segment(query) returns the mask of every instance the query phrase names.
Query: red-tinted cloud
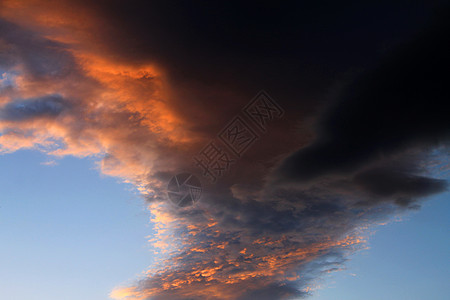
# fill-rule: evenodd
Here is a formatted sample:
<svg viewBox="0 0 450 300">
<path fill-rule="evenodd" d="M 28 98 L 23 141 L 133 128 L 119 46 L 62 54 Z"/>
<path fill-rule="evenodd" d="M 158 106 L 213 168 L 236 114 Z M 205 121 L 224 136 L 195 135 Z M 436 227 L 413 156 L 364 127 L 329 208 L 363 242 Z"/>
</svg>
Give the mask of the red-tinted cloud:
<svg viewBox="0 0 450 300">
<path fill-rule="evenodd" d="M 347 152 L 334 156 L 336 142 L 311 154 L 312 161 L 299 160 L 310 168 L 301 169 L 288 163 L 316 146 L 302 147 L 313 141 L 328 141 L 327 130 L 316 130 L 311 124 L 322 107 L 326 107 L 334 92 L 324 95 L 323 89 L 333 90 L 336 72 L 343 72 L 350 65 L 378 59 L 372 48 L 383 36 L 376 24 L 362 22 L 364 33 L 350 31 L 329 12 L 337 9 L 355 24 L 360 24 L 358 7 L 347 5 L 323 11 L 313 5 L 287 7 L 264 4 L 256 6 L 233 3 L 222 6 L 197 6 L 193 8 L 174 2 L 123 5 L 115 1 L 94 3 L 67 1 L 3 1 L 0 5 L 0 71 L 0 153 L 9 153 L 25 148 L 36 149 L 57 157 L 68 155 L 97 157 L 101 172 L 134 184 L 146 198 L 156 234 L 148 238 L 159 260 L 133 285 L 113 290 L 110 297 L 117 299 L 287 299 L 308 295 L 313 288 L 314 280 L 327 273 L 341 268 L 348 255 L 363 246 L 367 229 L 412 204 L 415 198 L 444 190 L 445 184 L 441 181 L 417 176 L 425 156 L 414 147 L 402 148 L 392 156 L 368 160 L 362 155 L 356 167 L 339 159 L 353 160 Z M 269 89 L 286 111 L 285 118 L 274 123 L 261 137 L 219 182 L 213 185 L 200 175 L 205 186 L 203 197 L 196 206 L 180 209 L 165 201 L 165 186 L 172 175 L 184 171 L 201 173 L 192 164 L 192 157 L 230 121 L 260 88 Z M 327 113 L 317 127 L 327 124 L 335 130 L 355 127 L 353 111 L 338 98 L 338 109 L 352 117 L 339 122 L 327 122 Z M 336 52 L 322 51 L 330 40 L 336 40 L 335 31 L 339 31 L 344 41 L 358 37 L 362 42 L 343 49 L 336 43 Z M 408 183 L 411 178 L 425 188 L 411 189 Z M 309 39 L 309 32 L 322 30 L 325 25 L 324 34 Z M 295 175 L 303 172 L 315 180 L 303 180 Z M 382 181 L 384 171 L 396 180 Z M 411 34 L 412 28 L 398 28 L 403 32 Z M 337 132 L 332 138 L 343 142 Z M 386 186 L 390 193 L 379 194 Z M 315 177 L 316 167 L 323 173 Z M 302 23 L 296 13 L 303 13 Z M 319 19 L 311 18 L 309 12 Z"/>
</svg>

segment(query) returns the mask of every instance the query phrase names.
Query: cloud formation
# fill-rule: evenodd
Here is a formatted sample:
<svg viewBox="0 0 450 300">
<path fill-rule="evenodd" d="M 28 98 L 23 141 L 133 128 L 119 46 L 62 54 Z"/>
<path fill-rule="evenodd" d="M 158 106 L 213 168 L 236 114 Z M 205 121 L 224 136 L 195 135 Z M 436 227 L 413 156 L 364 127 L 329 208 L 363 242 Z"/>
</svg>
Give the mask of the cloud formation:
<svg viewBox="0 0 450 300">
<path fill-rule="evenodd" d="M 296 153 L 286 160 L 282 168 L 287 177 L 308 180 L 330 173 L 347 173 L 357 170 L 366 164 L 394 155 L 407 149 L 438 146 L 447 142 L 450 135 L 450 122 L 443 108 L 450 97 L 444 75 L 450 66 L 447 50 L 449 25 L 446 21 L 447 15 L 443 15 L 418 38 L 397 48 L 379 63 L 374 70 L 367 71 L 345 89 L 337 101 L 324 115 L 318 126 L 319 135 L 315 142 Z"/>
<path fill-rule="evenodd" d="M 27 148 L 38 149 L 56 157 L 67 155 L 97 157 L 101 172 L 134 184 L 146 198 L 156 233 L 150 240 L 160 260 L 131 286 L 116 289 L 110 294 L 113 299 L 292 299 L 309 296 L 317 279 L 330 272 L 342 269 L 350 254 L 364 246 L 367 230 L 408 208 L 416 208 L 420 199 L 446 190 L 446 181 L 430 176 L 438 167 L 447 168 L 435 151 L 447 156 L 450 125 L 443 105 L 448 99 L 447 78 L 440 71 L 448 70 L 448 25 L 444 17 L 434 16 L 434 4 L 407 7 L 391 5 L 334 4 L 326 8 L 312 4 L 261 4 L 229 2 L 222 4 L 200 2 L 192 6 L 175 1 L 124 4 L 120 1 L 99 1 L 94 4 L 83 1 L 8 1 L 0 3 L 0 154 Z M 210 185 L 192 163 L 192 157 L 222 129 L 261 88 L 266 89 L 286 111 L 284 119 L 275 121 L 259 139 L 219 182 Z M 173 175 L 186 171 L 197 174 L 204 182 L 204 196 L 195 206 L 180 209 L 167 202 L 164 187 Z M 384 23 L 365 18 L 371 11 L 383 15 Z"/>
</svg>

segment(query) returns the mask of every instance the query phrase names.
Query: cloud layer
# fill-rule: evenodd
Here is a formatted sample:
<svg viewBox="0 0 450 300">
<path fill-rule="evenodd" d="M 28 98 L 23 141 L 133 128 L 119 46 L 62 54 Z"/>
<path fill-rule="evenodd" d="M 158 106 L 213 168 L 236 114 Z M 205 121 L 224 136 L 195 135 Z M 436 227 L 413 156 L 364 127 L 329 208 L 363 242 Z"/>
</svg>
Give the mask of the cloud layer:
<svg viewBox="0 0 450 300">
<path fill-rule="evenodd" d="M 310 4 L 198 3 L 192 6 L 173 1 L 124 4 L 120 1 L 79 2 L 9 1 L 0 3 L 0 153 L 4 154 L 25 148 L 38 149 L 58 158 L 67 155 L 97 157 L 101 172 L 134 184 L 145 197 L 156 233 L 150 240 L 160 260 L 130 286 L 116 288 L 110 295 L 114 299 L 292 299 L 310 295 L 318 278 L 327 273 L 342 269 L 350 254 L 364 247 L 368 229 L 409 208 L 417 208 L 420 199 L 447 190 L 447 181 L 434 177 L 436 172 L 448 169 L 441 157 L 447 157 L 450 126 L 444 106 L 449 97 L 447 86 L 448 76 L 448 21 L 434 12 L 444 10 L 432 3 L 413 6 L 346 4 L 332 5 L 327 8 Z M 211 184 L 193 164 L 193 158 L 251 99 L 262 88 L 266 89 L 286 111 L 285 116 L 270 123 L 266 132 L 255 129 L 260 137 L 217 183 Z M 182 172 L 196 173 L 204 185 L 203 197 L 194 207 L 176 208 L 166 199 L 165 186 L 172 176 Z M 380 18 L 367 18 L 375 12 Z"/>
</svg>

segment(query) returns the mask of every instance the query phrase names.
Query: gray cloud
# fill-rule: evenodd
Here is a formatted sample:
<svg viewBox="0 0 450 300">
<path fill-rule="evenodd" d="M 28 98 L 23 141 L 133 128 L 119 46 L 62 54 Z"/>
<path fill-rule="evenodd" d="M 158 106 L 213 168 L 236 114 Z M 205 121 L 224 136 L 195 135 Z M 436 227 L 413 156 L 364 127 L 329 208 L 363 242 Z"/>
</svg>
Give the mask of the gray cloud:
<svg viewBox="0 0 450 300">
<path fill-rule="evenodd" d="M 449 90 L 447 84 L 450 61 L 448 57 L 449 29 L 448 18 L 444 14 L 416 40 L 404 44 L 390 54 L 373 70 L 365 72 L 361 77 L 344 89 L 339 98 L 318 121 L 318 136 L 314 142 L 298 151 L 285 160 L 280 168 L 280 176 L 301 181 L 307 181 L 331 174 L 350 174 L 372 163 L 388 159 L 411 149 L 424 149 L 446 144 L 450 137 L 450 121 L 444 108 L 450 98 Z"/>
<path fill-rule="evenodd" d="M 385 169 L 381 168 L 377 168 L 358 173 L 354 178 L 354 182 L 361 187 L 378 198 L 394 198 L 396 203 L 402 205 L 408 204 L 415 198 L 425 197 L 436 193 L 440 193 L 446 190 L 448 185 L 447 181 L 443 180 L 414 175 L 415 174 L 402 173 L 396 170 Z"/>
<path fill-rule="evenodd" d="M 23 121 L 28 120 L 33 118 L 46 117 L 55 117 L 62 113 L 65 110 L 69 109 L 69 104 L 62 96 L 58 95 L 49 95 L 42 97 L 16 100 L 12 102 L 7 103 L 4 107 L 0 108 L 0 119 L 8 121 Z"/>
</svg>

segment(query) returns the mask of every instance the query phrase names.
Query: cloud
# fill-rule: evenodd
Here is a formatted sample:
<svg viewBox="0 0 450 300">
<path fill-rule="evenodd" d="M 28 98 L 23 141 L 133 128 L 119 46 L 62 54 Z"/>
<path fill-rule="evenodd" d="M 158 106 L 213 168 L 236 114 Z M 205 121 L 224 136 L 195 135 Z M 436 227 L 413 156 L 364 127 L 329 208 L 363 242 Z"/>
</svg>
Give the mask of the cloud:
<svg viewBox="0 0 450 300">
<path fill-rule="evenodd" d="M 12 102 L 7 103 L 4 107 L 0 109 L 0 119 L 10 121 L 22 121 L 28 119 L 40 117 L 55 117 L 64 111 L 67 104 L 64 100 L 60 95 L 51 95 L 43 97 L 27 99 L 25 100 L 16 100 Z"/>
<path fill-rule="evenodd" d="M 53 79 L 67 76 L 76 69 L 75 63 L 72 57 L 63 44 L 44 38 L 32 31 L 26 30 L 15 24 L 4 20 L 0 20 L 0 37 L 2 40 L 2 50 L 7 50 L 2 52 L 0 60 L 0 67 L 6 67 L 10 68 L 18 64 L 22 64 L 28 75 L 37 79 L 44 77 Z"/>
<path fill-rule="evenodd" d="M 450 136 L 450 122 L 446 115 L 444 107 L 450 96 L 446 83 L 446 71 L 450 66 L 447 50 L 449 25 L 444 15 L 420 37 L 399 47 L 372 70 L 366 72 L 354 82 L 345 88 L 337 101 L 318 122 L 318 136 L 314 142 L 290 156 L 280 168 L 280 176 L 306 181 L 330 174 L 347 174 L 358 170 L 371 163 L 388 159 L 407 150 L 435 147 L 447 143 Z"/>
<path fill-rule="evenodd" d="M 440 193 L 446 190 L 447 186 L 447 182 L 444 180 L 437 179 L 405 173 L 401 173 L 396 170 L 392 170 L 379 168 L 377 169 L 373 169 L 357 174 L 354 179 L 355 183 L 376 196 L 380 198 L 394 198 L 397 204 L 407 204 L 411 202 L 411 198 L 416 198 L 428 196 L 436 193 Z"/>
<path fill-rule="evenodd" d="M 3 18 L 0 24 L 2 28 L 0 38 L 2 47 L 8 51 L 2 53 L 2 71 L 8 79 L 0 97 L 1 116 L 0 125 L 0 152 L 5 153 L 12 152 L 22 148 L 34 148 L 57 156 L 72 155 L 81 157 L 88 156 L 100 157 L 99 164 L 104 173 L 119 177 L 143 187 L 149 184 L 151 164 L 163 163 L 163 159 L 157 157 L 160 152 L 155 150 L 155 146 L 169 153 L 176 139 L 178 148 L 188 141 L 176 117 L 169 110 L 161 95 L 165 92 L 162 83 L 163 75 L 153 66 L 148 64 L 136 66 L 105 58 L 92 47 L 83 23 L 62 24 L 49 21 L 53 18 L 59 18 L 50 14 L 48 5 L 44 4 L 32 9 L 25 3 L 17 3 L 9 1 L 4 3 Z M 17 5 L 24 6 L 23 15 L 9 15 L 9 11 Z M 60 38 L 74 33 L 78 39 L 74 41 Z M 43 14 L 49 14 L 44 23 L 40 18 Z M 71 10 L 59 11 L 67 17 Z M 12 22 L 11 18 L 17 18 Z"/>
<path fill-rule="evenodd" d="M 156 234 L 149 238 L 158 261 L 130 286 L 115 289 L 110 296 L 115 299 L 293 299 L 308 296 L 315 288 L 315 281 L 329 272 L 340 270 L 350 254 L 364 247 L 368 229 L 414 206 L 422 198 L 445 190 L 447 183 L 428 174 L 443 166 L 441 157 L 429 151 L 447 151 L 449 125 L 443 103 L 449 98 L 444 79 L 437 72 L 448 69 L 446 24 L 436 24 L 426 31 L 422 30 L 434 6 L 414 7 L 376 5 L 336 4 L 326 8 L 313 4 L 280 4 L 200 3 L 193 6 L 171 1 L 130 5 L 117 1 L 83 2 L 5 1 L 1 4 L 0 66 L 8 78 L 0 96 L 0 154 L 27 148 L 37 149 L 57 157 L 68 155 L 96 157 L 101 172 L 134 184 L 145 197 Z M 219 182 L 210 185 L 192 163 L 192 157 L 210 141 L 262 87 L 266 89 L 286 111 L 284 119 L 275 121 L 245 154 Z M 172 176 L 183 171 L 197 174 L 204 183 L 203 197 L 196 206 L 179 209 L 166 201 L 165 186 Z M 383 23 L 366 18 L 374 9 L 383 16 Z M 348 74 L 354 67 L 366 70 Z"/>
</svg>

